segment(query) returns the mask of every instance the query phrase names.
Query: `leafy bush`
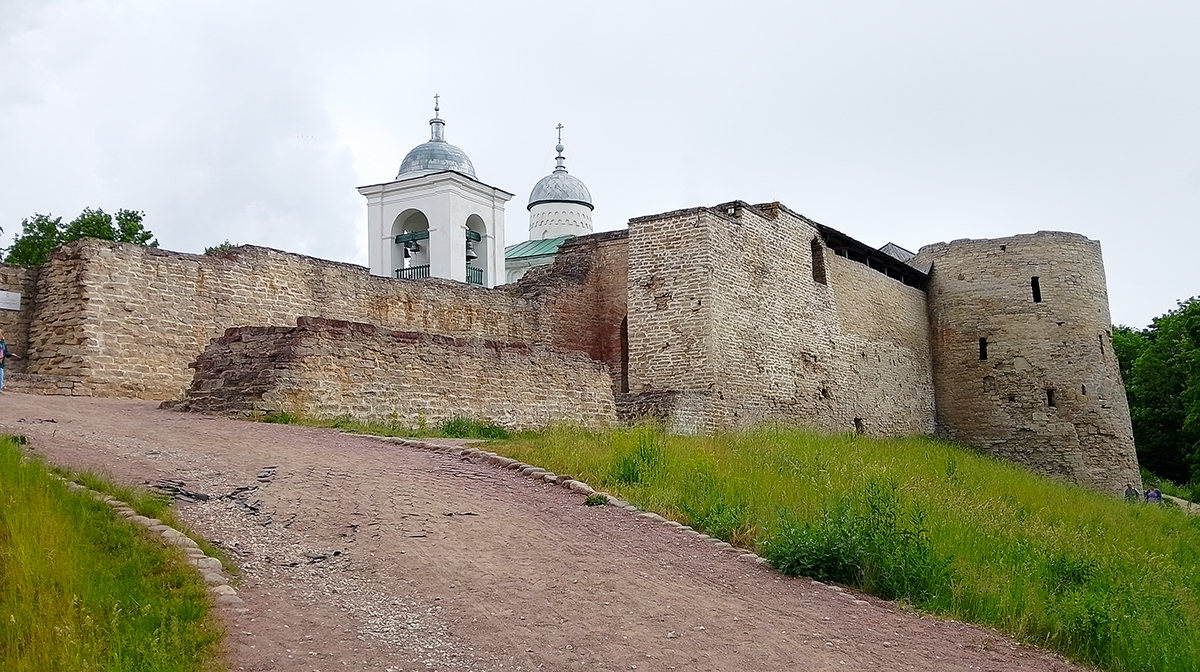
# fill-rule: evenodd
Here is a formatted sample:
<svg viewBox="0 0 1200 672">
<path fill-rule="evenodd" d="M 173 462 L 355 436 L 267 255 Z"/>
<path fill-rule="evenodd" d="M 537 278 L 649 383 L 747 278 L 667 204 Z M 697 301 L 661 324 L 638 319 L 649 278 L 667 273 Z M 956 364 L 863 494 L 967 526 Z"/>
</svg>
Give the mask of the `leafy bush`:
<svg viewBox="0 0 1200 672">
<path fill-rule="evenodd" d="M 101 210 L 88 207 L 75 219 L 64 225 L 61 217 L 37 214 L 22 221 L 22 232 L 15 237 L 12 245 L 5 249 L 5 263 L 28 265 L 40 265 L 46 262 L 51 252 L 60 245 L 86 237 L 137 244 L 155 248 L 159 246 L 151 232 L 145 229 L 142 223 L 145 216 L 143 212 L 124 209 L 118 211 L 114 217 Z"/>
<path fill-rule="evenodd" d="M 240 245 L 231 243 L 227 238 L 224 242 L 214 246 L 206 247 L 203 252 L 204 255 L 211 256 L 223 256 L 224 254 L 236 249 Z"/>
</svg>

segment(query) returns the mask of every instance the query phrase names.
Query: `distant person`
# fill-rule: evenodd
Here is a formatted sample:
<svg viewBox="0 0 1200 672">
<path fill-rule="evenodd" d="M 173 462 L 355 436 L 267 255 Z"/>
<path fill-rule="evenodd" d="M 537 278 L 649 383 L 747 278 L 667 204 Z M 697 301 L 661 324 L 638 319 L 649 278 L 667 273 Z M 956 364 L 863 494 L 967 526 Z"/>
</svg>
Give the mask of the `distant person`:
<svg viewBox="0 0 1200 672">
<path fill-rule="evenodd" d="M 1162 504 L 1163 500 L 1162 493 L 1156 486 L 1152 486 L 1146 493 L 1146 498 L 1147 502 L 1152 503 Z"/>
<path fill-rule="evenodd" d="M 1137 489 L 1132 486 L 1132 483 L 1127 483 L 1125 488 L 1124 497 L 1127 502 L 1138 502 L 1141 498 L 1141 494 Z"/>
<path fill-rule="evenodd" d="M 3 392 L 4 372 L 4 365 L 7 359 L 20 359 L 20 356 L 10 351 L 7 346 L 3 332 L 4 331 L 0 331 L 0 392 Z"/>
</svg>

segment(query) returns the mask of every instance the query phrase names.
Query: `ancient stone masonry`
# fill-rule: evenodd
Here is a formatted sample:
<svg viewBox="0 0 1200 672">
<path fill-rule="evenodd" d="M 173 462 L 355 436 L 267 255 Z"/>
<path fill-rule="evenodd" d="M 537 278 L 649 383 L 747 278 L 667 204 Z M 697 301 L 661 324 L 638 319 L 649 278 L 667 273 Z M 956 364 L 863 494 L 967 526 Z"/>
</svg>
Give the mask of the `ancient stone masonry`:
<svg viewBox="0 0 1200 672">
<path fill-rule="evenodd" d="M 365 268 L 261 248 L 240 247 L 220 257 L 185 254 L 87 238 L 67 245 L 54 252 L 38 277 L 37 309 L 28 331 L 30 356 L 27 372 L 45 377 L 68 377 L 77 381 L 73 394 L 159 399 L 178 397 L 189 386 L 192 372 L 187 368 L 211 340 L 232 325 L 290 326 L 302 315 L 367 322 L 388 328 L 425 331 L 459 337 L 486 337 L 518 342 L 533 340 L 537 328 L 529 304 L 500 290 L 490 290 L 451 281 L 400 281 L 370 276 Z"/>
<path fill-rule="evenodd" d="M 396 422 L 403 426 L 436 425 L 457 415 L 491 419 L 513 429 L 534 429 L 559 421 L 597 427 L 617 421 L 607 368 L 581 353 L 474 338 L 457 338 L 425 333 L 389 331 L 371 325 L 314 318 L 300 318 L 297 327 L 243 327 L 227 329 L 194 363 L 196 374 L 186 399 L 177 406 L 184 410 L 249 416 L 272 412 L 288 412 L 321 419 L 348 417 L 368 421 Z"/>
<path fill-rule="evenodd" d="M 593 359 L 606 363 L 612 373 L 615 394 L 627 391 L 627 353 L 625 317 L 627 313 L 628 231 L 621 230 L 579 237 L 565 243 L 560 249 L 552 266 L 533 270 L 514 285 L 513 292 L 535 304 L 541 330 L 539 338 L 557 347 L 585 352 Z"/>
<path fill-rule="evenodd" d="M 933 396 L 923 292 L 827 251 L 814 223 L 776 204 L 754 206 L 739 202 L 632 220 L 630 232 L 629 309 L 629 374 L 631 395 L 647 394 L 673 407 L 656 409 L 655 415 L 676 420 L 678 430 L 711 430 L 804 418 L 804 422 L 830 429 L 888 435 L 927 433 L 933 429 Z M 821 265 L 820 281 L 814 271 L 814 258 Z"/>
<path fill-rule="evenodd" d="M 1079 483 L 1115 491 L 1125 482 L 1140 482 L 1127 403 L 1111 341 L 1111 326 L 1100 243 L 1077 234 L 1052 231 L 992 240 L 961 240 L 922 247 L 917 260 L 933 264 L 929 293 L 939 433 L 1041 471 Z"/>
<path fill-rule="evenodd" d="M 37 283 L 40 267 L 29 267 L 0 264 L 0 290 L 19 294 L 21 298 L 19 310 L 0 310 L 0 329 L 3 329 L 9 348 L 23 357 L 28 352 L 28 336 L 30 324 L 33 319 L 37 295 Z M 11 359 L 5 364 L 7 373 L 23 373 L 26 369 L 28 359 Z"/>
</svg>

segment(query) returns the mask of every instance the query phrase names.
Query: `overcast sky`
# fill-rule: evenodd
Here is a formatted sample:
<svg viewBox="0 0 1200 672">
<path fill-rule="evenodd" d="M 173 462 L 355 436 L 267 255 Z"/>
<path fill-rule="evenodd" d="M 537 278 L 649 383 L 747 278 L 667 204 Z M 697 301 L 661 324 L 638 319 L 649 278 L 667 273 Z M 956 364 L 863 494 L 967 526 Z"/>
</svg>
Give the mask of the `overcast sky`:
<svg viewBox="0 0 1200 672">
<path fill-rule="evenodd" d="M 925 1 L 532 3 L 405 1 L 316 3 L 237 0 L 208 2 L 0 0 L 0 244 L 8 245 L 25 217 L 41 212 L 72 219 L 84 206 L 139 209 L 164 248 L 195 253 L 226 240 L 366 264 L 366 206 L 354 187 L 392 180 L 406 152 L 428 139 L 434 93 L 440 94 L 447 140 L 468 152 L 481 181 L 516 194 L 506 210 L 508 244 L 526 239 L 528 192 L 554 165 L 555 124 L 563 123 L 568 169 L 590 187 L 597 230 L 621 228 L 630 217 L 733 200 L 778 202 L 876 247 L 890 241 L 912 250 L 933 242 L 1053 230 L 1081 232 L 1103 244 L 1113 321 L 1140 327 L 1200 290 L 1200 2 Z"/>
</svg>

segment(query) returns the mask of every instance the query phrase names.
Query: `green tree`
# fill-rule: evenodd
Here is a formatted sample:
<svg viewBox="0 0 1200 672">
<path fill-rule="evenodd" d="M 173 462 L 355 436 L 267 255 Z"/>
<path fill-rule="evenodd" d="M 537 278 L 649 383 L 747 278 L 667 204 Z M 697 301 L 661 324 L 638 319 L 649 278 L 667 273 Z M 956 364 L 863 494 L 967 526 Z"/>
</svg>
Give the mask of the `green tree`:
<svg viewBox="0 0 1200 672">
<path fill-rule="evenodd" d="M 1200 296 L 1178 304 L 1177 308 L 1154 320 L 1149 328 L 1140 332 L 1124 327 L 1114 328 L 1113 345 L 1119 360 L 1129 400 L 1137 452 L 1140 464 L 1155 474 L 1179 483 L 1187 483 L 1200 480 Z"/>
<path fill-rule="evenodd" d="M 158 247 L 158 243 L 151 232 L 145 229 L 142 223 L 144 212 L 122 209 L 117 212 L 115 218 L 101 210 L 88 207 L 83 210 L 80 215 L 66 225 L 62 224 L 61 217 L 53 218 L 49 215 L 37 214 L 22 221 L 22 231 L 14 240 L 13 245 L 6 249 L 5 263 L 36 265 L 45 263 L 51 251 L 62 244 L 86 237 Z"/>
<path fill-rule="evenodd" d="M 122 209 L 117 212 L 115 217 L 116 221 L 115 240 L 154 248 L 158 248 L 158 243 L 153 234 L 143 227 L 144 212 Z"/>
<path fill-rule="evenodd" d="M 6 249 L 5 263 L 32 265 L 41 265 L 48 257 L 50 252 L 62 243 L 63 228 L 60 217 L 54 218 L 50 215 L 37 214 L 22 221 L 22 232 L 16 236 L 12 245 Z"/>
</svg>

